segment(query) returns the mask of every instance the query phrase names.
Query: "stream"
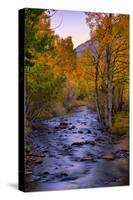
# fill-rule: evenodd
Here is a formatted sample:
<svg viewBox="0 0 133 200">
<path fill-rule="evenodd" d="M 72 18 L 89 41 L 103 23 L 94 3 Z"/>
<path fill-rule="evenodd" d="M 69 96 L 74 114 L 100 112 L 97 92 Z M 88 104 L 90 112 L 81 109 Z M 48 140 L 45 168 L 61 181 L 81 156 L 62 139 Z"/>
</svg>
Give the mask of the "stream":
<svg viewBox="0 0 133 200">
<path fill-rule="evenodd" d="M 118 186 L 127 185 L 129 184 L 129 155 L 128 144 L 129 142 L 127 137 L 114 141 L 112 140 L 112 136 L 107 132 L 100 129 L 95 112 L 85 106 L 79 106 L 74 113 L 61 117 L 55 117 L 49 120 L 39 121 L 34 124 L 34 128 L 32 133 L 30 137 L 32 137 L 32 142 L 30 145 L 33 154 L 41 153 L 40 157 L 32 168 L 32 174 L 28 173 L 25 177 L 25 185 L 26 191 L 36 191 L 55 190 L 74 189 L 96 187 Z"/>
</svg>

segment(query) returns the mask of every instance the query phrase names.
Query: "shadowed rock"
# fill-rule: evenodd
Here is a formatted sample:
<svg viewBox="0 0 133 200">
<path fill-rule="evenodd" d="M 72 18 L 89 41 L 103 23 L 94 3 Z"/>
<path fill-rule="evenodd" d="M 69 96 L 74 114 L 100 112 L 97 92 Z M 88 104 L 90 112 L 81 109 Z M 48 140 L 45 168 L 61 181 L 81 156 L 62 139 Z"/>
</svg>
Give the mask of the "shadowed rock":
<svg viewBox="0 0 133 200">
<path fill-rule="evenodd" d="M 76 127 L 74 125 L 70 127 L 67 129 L 72 130 L 76 128 Z"/>
<path fill-rule="evenodd" d="M 102 136 L 97 136 L 95 140 L 96 141 L 104 141 L 102 142 L 107 141 L 109 140 L 109 137 L 105 136 L 104 136 L 100 135 Z"/>
<path fill-rule="evenodd" d="M 127 150 L 119 150 L 114 153 L 116 158 L 128 158 L 129 156 L 129 151 Z"/>
<path fill-rule="evenodd" d="M 60 129 L 64 129 L 68 127 L 68 123 L 64 122 L 61 122 L 58 127 L 57 125 L 55 128 L 56 130 Z"/>
<path fill-rule="evenodd" d="M 94 145 L 96 144 L 95 141 L 78 141 L 80 142 L 76 142 L 72 143 L 72 145 L 79 146 L 87 144 Z"/>
<path fill-rule="evenodd" d="M 113 160 L 115 159 L 115 157 L 113 153 L 111 152 L 112 153 L 108 153 L 103 156 L 102 155 L 102 159 Z"/>
<path fill-rule="evenodd" d="M 90 155 L 89 155 L 87 156 L 86 156 L 80 159 L 80 161 L 91 161 L 95 159 Z"/>
</svg>

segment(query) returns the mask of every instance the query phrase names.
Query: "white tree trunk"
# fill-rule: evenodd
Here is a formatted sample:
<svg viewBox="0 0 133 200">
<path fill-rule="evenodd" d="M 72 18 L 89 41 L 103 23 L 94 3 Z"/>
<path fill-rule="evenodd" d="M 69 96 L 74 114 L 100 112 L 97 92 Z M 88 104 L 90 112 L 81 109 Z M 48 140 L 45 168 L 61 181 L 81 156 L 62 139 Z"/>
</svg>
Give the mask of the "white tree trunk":
<svg viewBox="0 0 133 200">
<path fill-rule="evenodd" d="M 106 62 L 107 78 L 107 103 L 108 119 L 107 126 L 110 127 L 112 126 L 112 71 L 110 63 L 110 49 L 108 44 L 106 47 Z"/>
<path fill-rule="evenodd" d="M 98 66 L 98 62 L 95 67 L 96 67 L 95 71 L 96 69 L 95 74 L 95 94 L 96 108 L 99 122 L 100 122 L 101 127 L 103 127 L 103 123 L 100 111 L 99 95 L 98 92 L 98 79 L 99 73 Z"/>
</svg>

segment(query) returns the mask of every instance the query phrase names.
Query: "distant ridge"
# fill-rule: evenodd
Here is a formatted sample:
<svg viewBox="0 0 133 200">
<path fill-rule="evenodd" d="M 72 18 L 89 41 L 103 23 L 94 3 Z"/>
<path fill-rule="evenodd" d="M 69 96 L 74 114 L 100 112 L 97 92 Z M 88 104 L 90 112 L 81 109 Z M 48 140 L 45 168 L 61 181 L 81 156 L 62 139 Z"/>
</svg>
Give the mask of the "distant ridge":
<svg viewBox="0 0 133 200">
<path fill-rule="evenodd" d="M 89 49 L 92 51 L 93 55 L 96 55 L 96 42 L 93 40 L 89 40 L 79 45 L 75 48 L 77 56 L 78 58 L 80 55 L 81 54 L 84 56 L 86 56 L 86 50 Z"/>
</svg>

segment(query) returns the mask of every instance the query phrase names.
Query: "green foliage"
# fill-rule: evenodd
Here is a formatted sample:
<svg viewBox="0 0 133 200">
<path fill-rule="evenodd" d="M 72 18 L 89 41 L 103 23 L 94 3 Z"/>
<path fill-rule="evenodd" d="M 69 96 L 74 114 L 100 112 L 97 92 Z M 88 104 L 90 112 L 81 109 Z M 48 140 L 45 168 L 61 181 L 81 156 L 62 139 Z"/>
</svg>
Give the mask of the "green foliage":
<svg viewBox="0 0 133 200">
<path fill-rule="evenodd" d="M 50 119 L 52 116 L 52 114 L 50 112 L 46 111 L 41 110 L 43 111 L 39 112 L 37 116 L 35 117 L 40 120 Z"/>
<path fill-rule="evenodd" d="M 25 11 L 25 48 L 27 51 L 27 48 L 33 48 L 35 44 L 36 40 L 35 39 L 35 35 L 38 29 L 37 30 L 36 24 L 38 23 L 40 15 L 44 12 L 43 11 L 42 9 L 34 9 L 26 8 Z"/>
<path fill-rule="evenodd" d="M 25 144 L 24 147 L 24 152 L 28 154 L 29 152 L 30 154 L 30 149 L 29 145 Z"/>
<path fill-rule="evenodd" d="M 43 52 L 46 51 L 44 52 L 50 51 L 50 53 L 54 52 L 55 49 L 52 43 L 53 43 L 53 37 L 48 35 L 47 33 L 44 33 L 43 37 L 39 38 L 38 39 L 36 42 L 35 47 L 38 52 Z"/>
<path fill-rule="evenodd" d="M 27 99 L 26 105 L 28 106 L 28 111 L 29 119 L 32 120 L 36 118 L 37 117 L 42 118 L 42 114 L 41 113 L 45 112 L 42 110 L 48 109 L 50 102 L 52 102 L 58 99 L 58 95 L 60 92 L 63 86 L 63 83 L 65 79 L 65 77 L 61 75 L 54 75 L 52 71 L 49 66 L 39 65 L 35 65 L 32 67 L 26 67 L 26 71 L 25 69 L 27 79 L 26 82 L 26 94 L 28 98 Z M 45 114 L 44 114 L 44 118 L 45 118 Z"/>
<path fill-rule="evenodd" d="M 118 112 L 114 115 L 113 124 L 110 130 L 110 132 L 113 134 L 120 136 L 124 134 L 128 133 L 129 129 L 129 116 L 127 115 L 130 115 L 126 112 Z"/>
</svg>

